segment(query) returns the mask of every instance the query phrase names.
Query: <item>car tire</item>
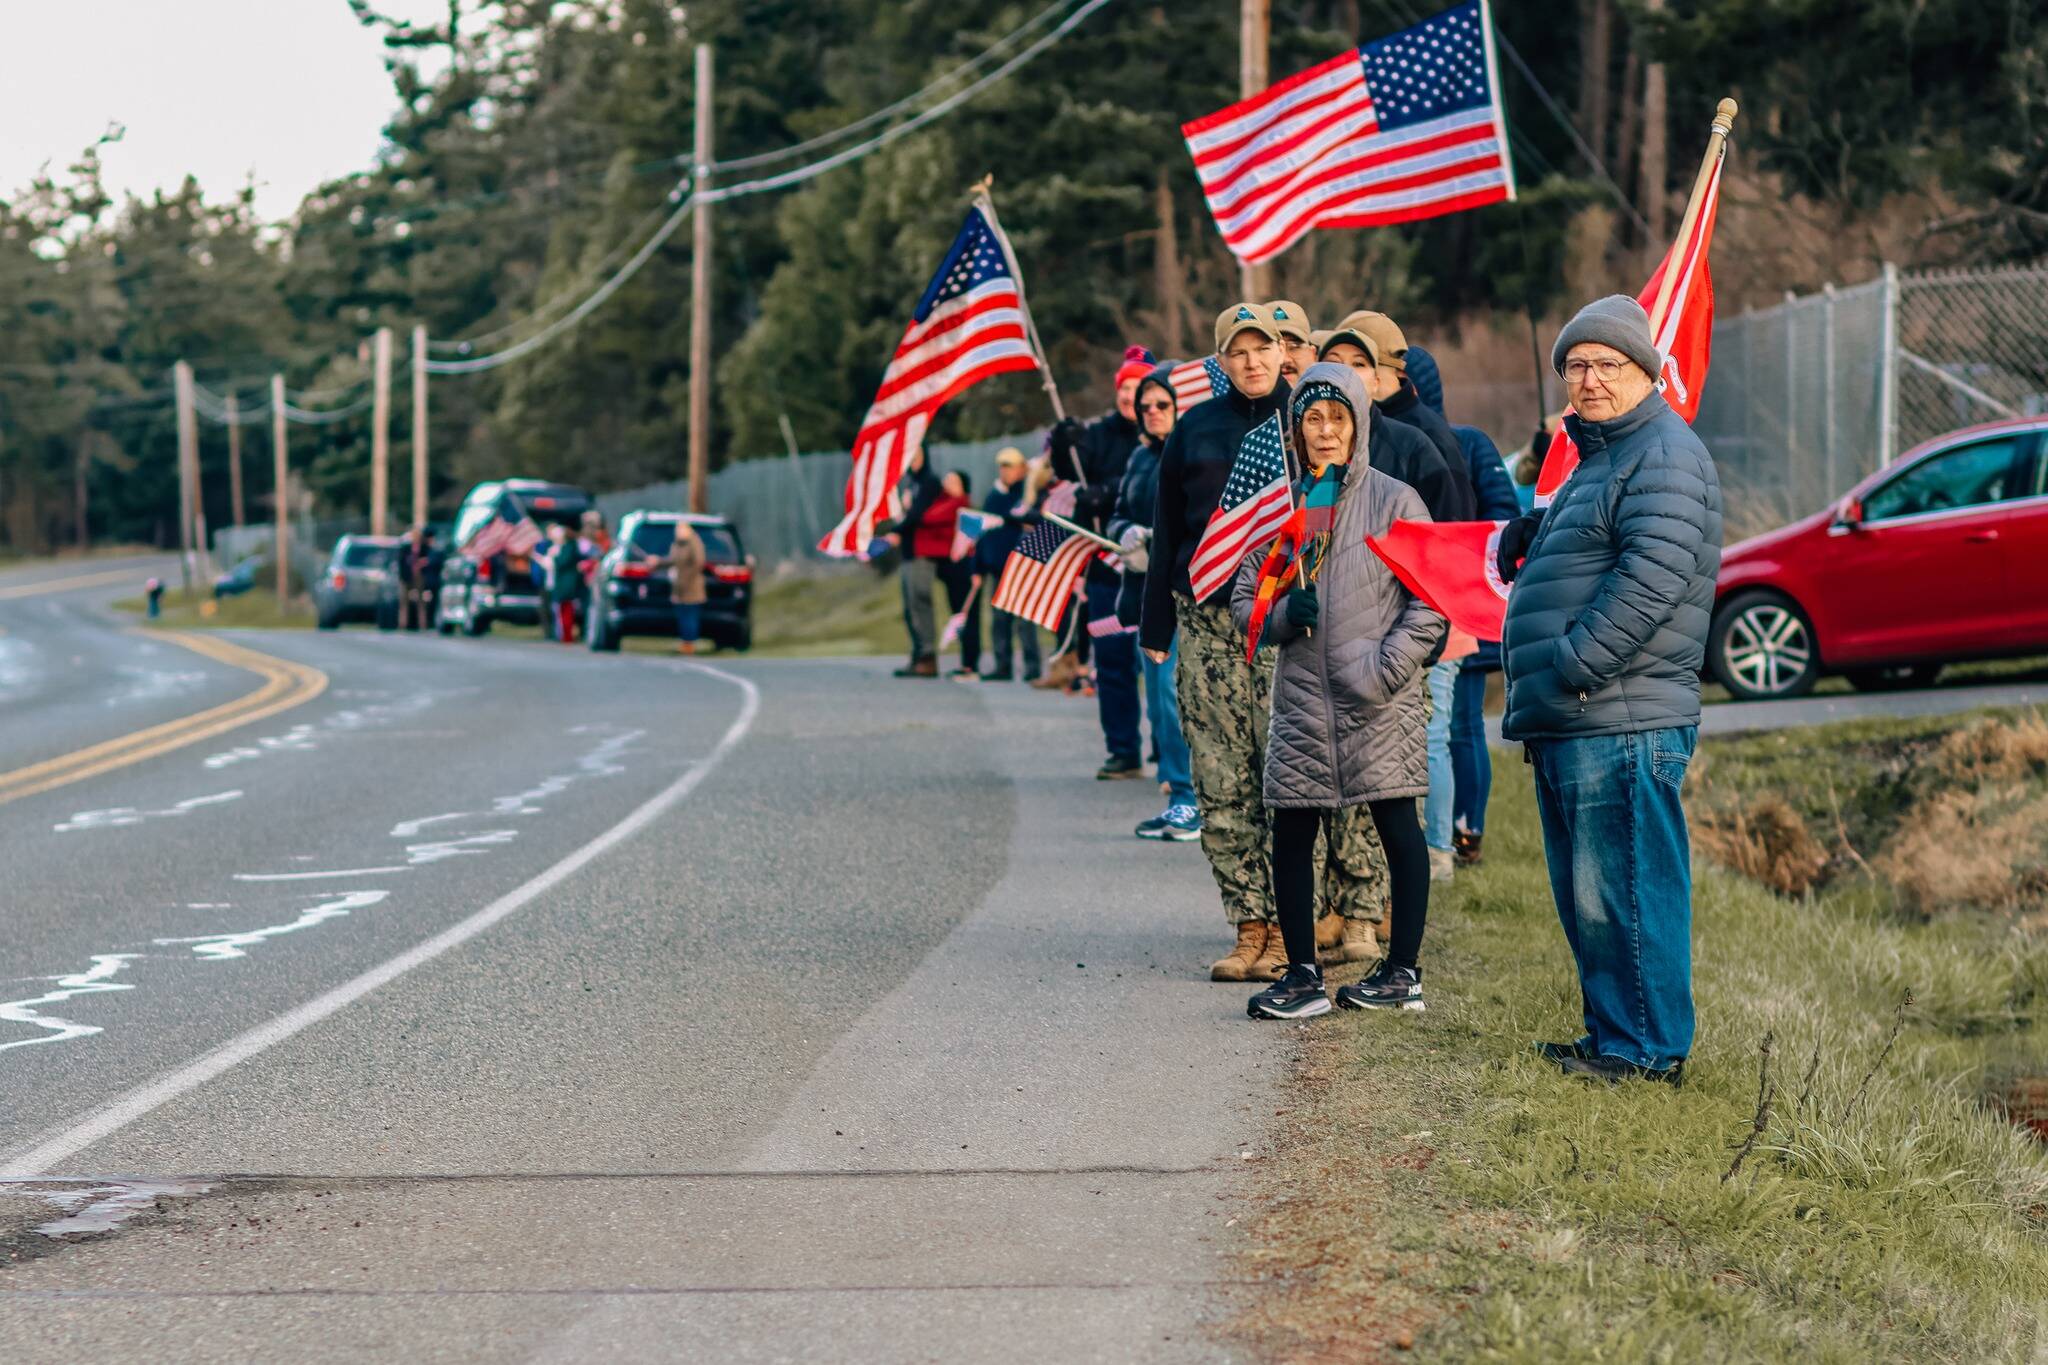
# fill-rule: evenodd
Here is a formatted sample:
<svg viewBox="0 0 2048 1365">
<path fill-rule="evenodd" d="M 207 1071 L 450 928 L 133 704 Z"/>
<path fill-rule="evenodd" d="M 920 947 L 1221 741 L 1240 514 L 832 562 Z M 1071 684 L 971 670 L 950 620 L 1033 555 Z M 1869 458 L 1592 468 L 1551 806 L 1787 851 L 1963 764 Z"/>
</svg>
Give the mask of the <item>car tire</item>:
<svg viewBox="0 0 2048 1365">
<path fill-rule="evenodd" d="M 332 615 L 322 612 L 316 618 L 316 628 L 323 631 L 333 631 L 338 629 L 339 623 Z"/>
<path fill-rule="evenodd" d="M 400 620 L 399 611 L 395 605 L 380 603 L 376 610 L 375 623 L 378 629 L 385 632 L 395 632 L 399 628 Z"/>
<path fill-rule="evenodd" d="M 478 638 L 488 633 L 490 628 L 490 619 L 475 615 L 474 610 L 463 623 L 462 629 L 465 636 L 469 638 Z"/>
<path fill-rule="evenodd" d="M 1844 675 L 1853 688 L 1861 692 L 1881 693 L 1932 687 L 1941 674 L 1943 665 L 1937 664 L 1917 664 L 1847 670 Z"/>
<path fill-rule="evenodd" d="M 752 640 L 751 621 L 743 624 L 730 638 L 730 647 L 737 652 L 748 652 L 751 648 Z"/>
<path fill-rule="evenodd" d="M 605 613 L 592 611 L 589 616 L 586 636 L 589 649 L 594 652 L 618 652 L 620 648 L 620 633 L 618 624 Z"/>
<path fill-rule="evenodd" d="M 1783 700 L 1805 696 L 1814 689 L 1822 670 L 1811 621 L 1793 599 L 1769 589 L 1738 593 L 1718 609 L 1708 639 L 1708 664 L 1715 678 L 1738 700 Z"/>
</svg>

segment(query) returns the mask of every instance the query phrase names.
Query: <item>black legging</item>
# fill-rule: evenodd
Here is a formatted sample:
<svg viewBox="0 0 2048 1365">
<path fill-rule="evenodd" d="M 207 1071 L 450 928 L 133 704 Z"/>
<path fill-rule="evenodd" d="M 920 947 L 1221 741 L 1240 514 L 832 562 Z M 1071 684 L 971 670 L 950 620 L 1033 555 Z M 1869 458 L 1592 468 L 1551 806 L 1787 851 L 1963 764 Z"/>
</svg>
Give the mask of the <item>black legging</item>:
<svg viewBox="0 0 2048 1365">
<path fill-rule="evenodd" d="M 1416 811 L 1414 797 L 1374 801 L 1367 806 L 1386 856 L 1391 882 L 1392 918 L 1388 958 L 1393 966 L 1416 968 L 1426 920 L 1430 872 L 1428 850 Z M 1316 961 L 1313 912 L 1316 871 L 1314 860 L 1315 840 L 1331 811 L 1314 808 L 1276 808 L 1271 811 L 1273 880 L 1277 915 L 1291 963 L 1312 964 Z"/>
</svg>

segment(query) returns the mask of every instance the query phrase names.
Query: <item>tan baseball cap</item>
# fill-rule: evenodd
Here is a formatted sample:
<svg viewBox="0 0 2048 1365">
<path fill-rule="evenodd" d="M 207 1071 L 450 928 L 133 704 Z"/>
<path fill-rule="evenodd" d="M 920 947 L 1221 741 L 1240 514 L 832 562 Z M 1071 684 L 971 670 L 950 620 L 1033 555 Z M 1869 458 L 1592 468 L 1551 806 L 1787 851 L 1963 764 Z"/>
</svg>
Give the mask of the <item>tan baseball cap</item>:
<svg viewBox="0 0 2048 1365">
<path fill-rule="evenodd" d="M 1225 308 L 1217 317 L 1215 325 L 1215 351 L 1221 355 L 1231 338 L 1245 329 L 1255 330 L 1278 343 L 1282 338 L 1282 331 L 1265 306 L 1248 302 L 1239 302 Z"/>
<path fill-rule="evenodd" d="M 1340 342 L 1347 342 L 1363 349 L 1376 367 L 1380 364 L 1381 348 L 1376 342 L 1365 319 L 1379 315 L 1356 311 L 1342 319 L 1336 328 L 1321 334 L 1322 339 L 1318 345 L 1319 356 L 1326 354 L 1330 346 Z"/>
<path fill-rule="evenodd" d="M 1306 311 L 1300 304 L 1287 300 L 1275 300 L 1263 305 L 1271 314 L 1283 335 L 1304 343 L 1312 342 L 1312 328 Z"/>
<path fill-rule="evenodd" d="M 1027 463 L 1026 458 L 1022 451 L 1015 447 L 1004 447 L 996 453 L 996 464 L 1000 467 L 1022 467 Z"/>
<path fill-rule="evenodd" d="M 1408 347 L 1404 334 L 1389 316 L 1381 312 L 1362 310 L 1346 318 L 1346 326 L 1355 323 L 1374 343 L 1373 349 L 1378 363 L 1398 371 L 1405 371 L 1405 357 Z"/>
</svg>

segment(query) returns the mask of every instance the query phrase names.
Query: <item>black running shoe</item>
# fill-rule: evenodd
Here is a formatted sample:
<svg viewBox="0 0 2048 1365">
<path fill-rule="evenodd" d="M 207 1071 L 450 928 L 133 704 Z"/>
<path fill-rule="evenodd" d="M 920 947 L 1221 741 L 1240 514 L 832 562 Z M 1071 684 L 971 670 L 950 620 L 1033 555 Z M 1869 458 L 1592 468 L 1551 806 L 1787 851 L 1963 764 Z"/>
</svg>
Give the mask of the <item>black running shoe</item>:
<svg viewBox="0 0 2048 1365">
<path fill-rule="evenodd" d="M 1569 1043 L 1543 1042 L 1536 1045 L 1535 1049 L 1541 1058 L 1554 1064 L 1561 1064 L 1565 1061 L 1583 1059 L 1592 1056 L 1589 1039 L 1583 1038 Z"/>
<path fill-rule="evenodd" d="M 1396 1009 L 1422 1011 L 1425 1007 L 1419 968 L 1396 967 L 1383 960 L 1368 977 L 1361 981 L 1341 988 L 1336 992 L 1336 1005 L 1348 1009 Z"/>
<path fill-rule="evenodd" d="M 1326 1013 L 1332 1007 L 1320 971 L 1314 966 L 1291 963 L 1280 980 L 1253 996 L 1248 1003 L 1247 1012 L 1250 1018 L 1298 1019 Z"/>
<path fill-rule="evenodd" d="M 1640 1066 L 1617 1057 L 1601 1055 L 1591 1057 L 1566 1059 L 1560 1063 L 1563 1072 L 1570 1077 L 1615 1085 L 1627 1080 L 1644 1080 L 1678 1086 L 1683 1084 L 1683 1061 L 1666 1068 L 1658 1069 Z"/>
</svg>

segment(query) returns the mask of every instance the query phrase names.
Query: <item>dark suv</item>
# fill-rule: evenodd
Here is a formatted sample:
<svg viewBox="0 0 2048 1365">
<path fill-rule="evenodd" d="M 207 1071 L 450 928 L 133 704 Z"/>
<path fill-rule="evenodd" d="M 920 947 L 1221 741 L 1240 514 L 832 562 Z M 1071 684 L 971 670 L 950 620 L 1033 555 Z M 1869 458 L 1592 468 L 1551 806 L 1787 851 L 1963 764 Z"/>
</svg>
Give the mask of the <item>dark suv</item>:
<svg viewBox="0 0 2048 1365">
<path fill-rule="evenodd" d="M 746 556 L 735 524 L 720 516 L 640 511 L 630 512 L 621 523 L 616 544 L 600 562 L 592 582 L 592 599 L 587 617 L 587 637 L 591 650 L 616 651 L 625 635 L 675 636 L 677 629 L 671 597 L 669 558 L 678 522 L 689 521 L 704 544 L 707 599 L 701 611 L 701 636 L 721 646 L 743 651 L 751 646 L 752 563 Z"/>
<path fill-rule="evenodd" d="M 438 604 L 436 624 L 443 635 L 460 630 L 471 636 L 483 635 L 498 619 L 520 624 L 540 623 L 543 585 L 531 555 L 544 541 L 548 525 L 560 523 L 574 532 L 593 501 L 583 489 L 529 478 L 480 483 L 465 498 L 455 521 Z"/>
</svg>

